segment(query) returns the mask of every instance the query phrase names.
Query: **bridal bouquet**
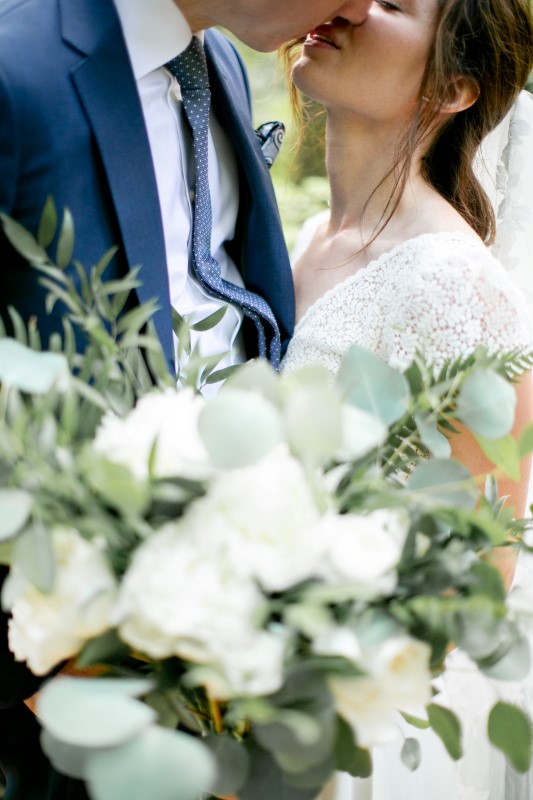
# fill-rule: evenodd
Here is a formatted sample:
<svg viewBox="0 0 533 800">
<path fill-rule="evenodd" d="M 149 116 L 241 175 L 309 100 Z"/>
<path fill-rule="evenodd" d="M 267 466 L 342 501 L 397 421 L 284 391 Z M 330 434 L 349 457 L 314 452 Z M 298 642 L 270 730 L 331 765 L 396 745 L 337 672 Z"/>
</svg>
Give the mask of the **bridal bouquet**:
<svg viewBox="0 0 533 800">
<path fill-rule="evenodd" d="M 42 274 L 50 308 L 58 301 L 65 306 L 64 335 L 41 353 L 38 332 L 12 314 L 16 338 L 0 338 L 0 561 L 9 567 L 1 598 L 9 617 L 9 647 L 36 675 L 47 676 L 70 659 L 90 676 L 57 675 L 44 684 L 37 700 L 43 748 L 58 770 L 85 781 L 93 800 L 196 800 L 201 796 L 237 796 L 242 800 L 313 800 L 336 768 L 362 777 L 372 773 L 371 748 L 398 736 L 400 713 L 414 728 L 432 727 L 454 759 L 461 756 L 461 726 L 451 710 L 433 699 L 432 680 L 445 669 L 445 656 L 453 645 L 462 648 L 486 675 L 517 680 L 530 670 L 529 648 L 491 557 L 493 549 L 517 540 L 527 523 L 512 518 L 491 480 L 480 489 L 464 466 L 453 460 L 445 433 L 460 423 L 470 428 L 498 468 L 516 478 L 521 458 L 533 448 L 531 427 L 518 443 L 509 436 L 514 417 L 513 377 L 530 366 L 533 359 L 517 353 L 497 357 L 481 351 L 436 373 L 419 358 L 403 375 L 357 346 L 348 351 L 336 380 L 315 366 L 283 377 L 259 361 L 222 374 L 190 347 L 190 323 L 175 316 L 180 345 L 190 358 L 179 390 L 169 376 L 155 336 L 143 329 L 154 308 L 140 307 L 119 316 L 138 281 L 135 273 L 111 284 L 101 280 L 110 254 L 86 277 L 79 267 L 80 291 L 65 270 L 72 247 L 68 218 L 62 226 L 59 263 L 52 263 L 43 247 L 53 239 L 54 209 L 48 205 L 37 241 L 4 217 L 6 235 Z M 528 769 L 532 742 L 530 721 L 518 707 L 499 701 L 487 718 L 489 737 L 519 771 Z M 401 758 L 410 770 L 420 765 L 420 750 L 415 735 L 405 737 Z M 192 387 L 228 378 L 217 397 L 206 402 Z M 85 337 L 85 354 L 76 353 L 75 330 Z M 219 321 L 212 317 L 198 324 L 202 330 Z"/>
</svg>

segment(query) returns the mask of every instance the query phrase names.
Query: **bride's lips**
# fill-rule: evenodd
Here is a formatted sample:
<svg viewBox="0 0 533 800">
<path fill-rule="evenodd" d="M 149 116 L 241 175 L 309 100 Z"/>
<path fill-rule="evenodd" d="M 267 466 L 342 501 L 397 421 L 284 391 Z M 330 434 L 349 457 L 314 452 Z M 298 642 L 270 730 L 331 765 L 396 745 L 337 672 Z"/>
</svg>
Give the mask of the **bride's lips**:
<svg viewBox="0 0 533 800">
<path fill-rule="evenodd" d="M 328 49 L 340 49 L 340 47 L 335 40 L 333 32 L 330 26 L 323 25 L 309 32 L 305 41 L 305 46 L 322 47 Z"/>
</svg>

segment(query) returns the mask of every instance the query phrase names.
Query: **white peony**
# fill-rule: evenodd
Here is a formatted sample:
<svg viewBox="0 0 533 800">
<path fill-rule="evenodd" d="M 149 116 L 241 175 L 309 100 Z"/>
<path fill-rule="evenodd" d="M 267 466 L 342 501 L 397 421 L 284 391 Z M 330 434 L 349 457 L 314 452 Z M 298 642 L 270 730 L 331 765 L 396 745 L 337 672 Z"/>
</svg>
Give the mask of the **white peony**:
<svg viewBox="0 0 533 800">
<path fill-rule="evenodd" d="M 170 523 L 149 539 L 136 553 L 122 583 L 116 615 L 120 635 L 128 644 L 154 658 L 180 657 L 219 671 L 221 679 L 212 685 L 213 693 L 220 697 L 236 694 L 255 693 L 259 694 L 274 691 L 281 686 L 285 640 L 259 629 L 257 623 L 264 600 L 255 583 L 238 575 L 228 561 L 205 549 L 200 537 L 195 536 L 195 520 L 186 515 L 175 523 Z"/>
<path fill-rule="evenodd" d="M 364 515 L 349 514 L 343 515 L 328 514 L 319 522 L 314 537 L 323 539 L 326 544 L 326 554 L 322 568 L 322 574 L 328 583 L 353 583 L 355 590 L 354 595 L 362 599 L 368 599 L 392 592 L 397 584 L 396 569 L 400 560 L 407 531 L 408 522 L 404 515 L 394 511 L 380 510 Z"/>
<path fill-rule="evenodd" d="M 9 622 L 9 646 L 18 661 L 26 661 L 34 674 L 45 675 L 56 665 L 78 653 L 86 642 L 112 627 L 110 617 L 116 594 L 116 584 L 115 579 L 103 554 L 95 545 L 82 538 L 76 531 L 68 529 L 58 529 L 52 532 L 52 544 L 57 563 L 57 570 L 54 588 L 50 594 L 44 594 L 27 581 L 14 566 L 6 593 L 10 600 L 12 618 Z"/>
<path fill-rule="evenodd" d="M 162 392 L 152 392 L 141 398 L 134 409 L 123 419 L 110 412 L 105 416 L 97 432 L 93 447 L 108 459 L 131 469 L 135 476 L 141 479 L 147 479 L 150 456 L 155 443 L 154 475 L 159 478 L 178 476 L 194 479 L 203 480 L 212 474 L 207 452 L 198 434 L 198 419 L 205 406 L 205 401 L 190 388 L 177 391 L 170 388 Z"/>
<path fill-rule="evenodd" d="M 404 711 L 418 716 L 423 715 L 424 706 L 431 700 L 430 646 L 425 643 L 407 636 L 392 637 L 377 646 L 364 650 L 359 662 L 368 674 L 364 676 L 351 678 L 330 676 L 328 682 L 335 699 L 338 712 L 350 725 L 360 746 L 369 747 L 394 740 L 399 735 L 398 711 Z"/>
<path fill-rule="evenodd" d="M 254 465 L 225 473 L 216 478 L 206 496 L 195 503 L 191 511 L 196 516 L 198 532 L 206 541 L 206 547 L 219 551 L 223 557 L 233 564 L 242 576 L 256 578 L 265 590 L 271 592 L 281 591 L 318 574 L 323 553 L 324 540 L 314 534 L 314 529 L 319 519 L 319 512 L 303 468 L 300 462 L 290 455 L 286 446 L 279 446 Z"/>
</svg>

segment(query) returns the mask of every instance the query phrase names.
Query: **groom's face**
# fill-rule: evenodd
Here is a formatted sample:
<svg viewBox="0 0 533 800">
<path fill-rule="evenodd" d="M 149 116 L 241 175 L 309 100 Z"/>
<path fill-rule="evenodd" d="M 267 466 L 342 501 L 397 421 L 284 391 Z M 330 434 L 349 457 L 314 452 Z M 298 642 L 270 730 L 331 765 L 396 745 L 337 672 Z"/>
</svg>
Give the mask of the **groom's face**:
<svg viewBox="0 0 533 800">
<path fill-rule="evenodd" d="M 374 0 L 175 0 L 189 18 L 193 30 L 222 24 L 246 44 L 255 49 L 262 51 L 274 50 L 286 41 L 303 36 L 319 25 L 336 17 L 343 17 L 354 25 L 361 24 L 366 18 Z"/>
</svg>

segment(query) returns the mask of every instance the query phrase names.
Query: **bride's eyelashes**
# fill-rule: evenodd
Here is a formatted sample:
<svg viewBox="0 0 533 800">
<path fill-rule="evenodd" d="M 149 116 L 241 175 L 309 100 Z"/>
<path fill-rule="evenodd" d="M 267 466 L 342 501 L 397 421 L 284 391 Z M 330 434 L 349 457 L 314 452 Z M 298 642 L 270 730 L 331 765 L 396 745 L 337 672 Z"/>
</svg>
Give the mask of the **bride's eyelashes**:
<svg viewBox="0 0 533 800">
<path fill-rule="evenodd" d="M 401 8 L 399 6 L 392 3 L 388 2 L 385 0 L 375 0 L 376 4 L 389 11 L 401 11 Z"/>
</svg>

